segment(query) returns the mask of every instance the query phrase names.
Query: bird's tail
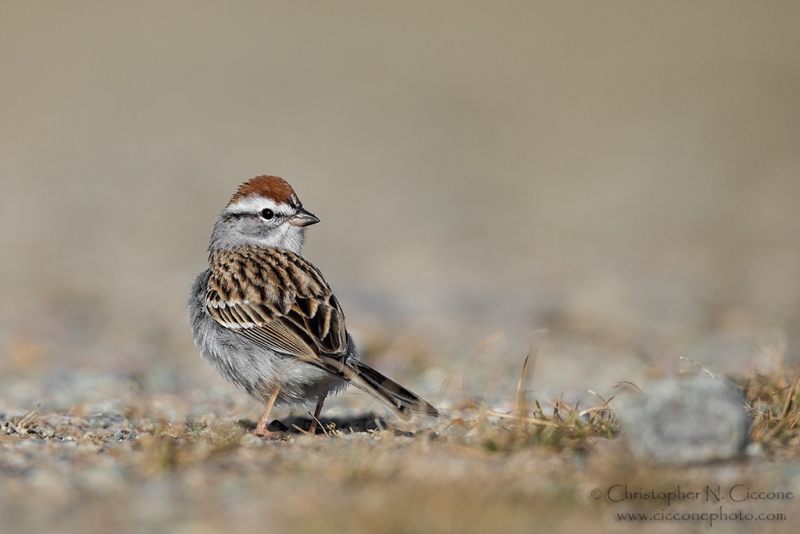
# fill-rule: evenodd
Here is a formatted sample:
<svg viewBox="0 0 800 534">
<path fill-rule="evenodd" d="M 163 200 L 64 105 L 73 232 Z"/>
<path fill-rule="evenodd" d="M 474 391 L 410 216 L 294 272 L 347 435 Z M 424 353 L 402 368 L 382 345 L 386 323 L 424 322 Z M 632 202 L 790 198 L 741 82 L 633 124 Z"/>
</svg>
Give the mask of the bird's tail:
<svg viewBox="0 0 800 534">
<path fill-rule="evenodd" d="M 345 363 L 335 359 L 322 356 L 323 362 L 332 368 L 339 374 L 350 381 L 360 389 L 375 396 L 384 402 L 404 419 L 409 419 L 412 413 L 416 413 L 434 417 L 438 417 L 438 411 L 430 404 L 411 391 L 359 360 L 351 359 Z"/>
</svg>

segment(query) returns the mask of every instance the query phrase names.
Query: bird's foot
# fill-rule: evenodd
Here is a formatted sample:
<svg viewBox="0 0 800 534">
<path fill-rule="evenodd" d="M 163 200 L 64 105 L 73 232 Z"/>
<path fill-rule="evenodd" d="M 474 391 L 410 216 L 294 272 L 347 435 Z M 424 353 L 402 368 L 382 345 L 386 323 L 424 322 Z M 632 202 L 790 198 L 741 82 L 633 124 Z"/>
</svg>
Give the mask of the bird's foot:
<svg viewBox="0 0 800 534">
<path fill-rule="evenodd" d="M 280 421 L 275 420 L 268 424 L 263 420 L 258 423 L 256 427 L 252 432 L 256 436 L 266 439 L 277 440 L 284 439 L 286 435 L 286 430 L 288 430 Z"/>
</svg>

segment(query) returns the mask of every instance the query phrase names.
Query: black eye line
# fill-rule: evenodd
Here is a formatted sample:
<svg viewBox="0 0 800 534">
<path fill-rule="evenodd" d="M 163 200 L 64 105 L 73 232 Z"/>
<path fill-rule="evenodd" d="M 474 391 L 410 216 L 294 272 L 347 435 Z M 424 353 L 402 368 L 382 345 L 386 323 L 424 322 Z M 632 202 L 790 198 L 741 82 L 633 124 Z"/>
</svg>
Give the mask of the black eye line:
<svg viewBox="0 0 800 534">
<path fill-rule="evenodd" d="M 266 219 L 269 220 L 284 219 L 291 216 L 293 214 L 286 214 L 275 211 L 268 208 L 264 208 L 266 209 L 256 213 L 250 212 L 235 212 L 226 214 L 225 217 L 228 220 L 235 218 L 249 217 L 250 218 L 258 218 L 265 219 L 261 213 L 266 210 L 270 210 L 273 215 L 271 219 Z"/>
<path fill-rule="evenodd" d="M 257 218 L 261 219 L 265 218 L 261 214 L 261 212 L 256 213 L 240 212 L 235 212 L 233 213 L 229 213 L 225 215 L 225 219 L 228 220 L 242 218 Z M 279 219 L 287 217 L 285 214 L 278 213 L 273 210 L 273 217 L 267 220 L 272 220 Z"/>
</svg>

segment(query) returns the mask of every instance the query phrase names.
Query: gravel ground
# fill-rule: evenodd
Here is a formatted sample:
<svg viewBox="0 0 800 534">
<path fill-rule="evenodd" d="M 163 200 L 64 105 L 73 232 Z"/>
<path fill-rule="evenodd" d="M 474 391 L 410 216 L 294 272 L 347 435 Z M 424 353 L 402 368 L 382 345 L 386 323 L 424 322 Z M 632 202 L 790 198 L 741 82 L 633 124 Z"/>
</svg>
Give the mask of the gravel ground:
<svg viewBox="0 0 800 534">
<path fill-rule="evenodd" d="M 111 410 L 72 416 L 41 411 L 32 416 L 10 411 L 0 412 L 0 496 L 4 532 L 31 532 L 54 528 L 60 532 L 215 532 L 223 530 L 241 532 L 388 531 L 482 532 L 491 531 L 528 532 L 533 524 L 564 533 L 577 528 L 610 531 L 640 528 L 617 519 L 620 513 L 700 513 L 785 514 L 788 520 L 761 521 L 721 520 L 714 526 L 724 532 L 752 531 L 791 532 L 797 504 L 787 499 L 746 499 L 746 492 L 800 492 L 800 465 L 795 458 L 780 460 L 756 451 L 747 459 L 702 466 L 667 468 L 634 463 L 619 439 L 591 438 L 582 452 L 523 446 L 498 452 L 487 446 L 485 429 L 458 418 L 431 428 L 373 430 L 369 417 L 336 420 L 336 432 L 327 418 L 328 436 L 313 437 L 294 430 L 278 441 L 264 441 L 246 431 L 251 422 L 212 417 L 179 421 L 134 416 Z M 623 499 L 625 485 L 629 492 L 698 492 L 702 498 Z M 671 532 L 708 527 L 708 519 L 678 522 L 663 521 L 653 530 Z M 707 491 L 725 494 L 719 504 Z M 474 412 L 464 410 L 457 414 L 474 420 Z"/>
</svg>

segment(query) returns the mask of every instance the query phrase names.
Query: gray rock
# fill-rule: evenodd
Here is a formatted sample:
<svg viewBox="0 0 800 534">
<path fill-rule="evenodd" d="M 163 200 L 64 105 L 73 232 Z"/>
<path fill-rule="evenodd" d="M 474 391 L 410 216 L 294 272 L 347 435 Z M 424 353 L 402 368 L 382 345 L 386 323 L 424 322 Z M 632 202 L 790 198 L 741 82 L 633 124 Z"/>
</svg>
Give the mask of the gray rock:
<svg viewBox="0 0 800 534">
<path fill-rule="evenodd" d="M 667 378 L 648 383 L 642 392 L 630 394 L 619 398 L 615 405 L 616 413 L 621 425 L 622 433 L 635 457 L 673 464 L 705 462 L 732 458 L 742 454 L 747 444 L 749 422 L 743 397 L 731 386 L 706 376 L 695 376 L 683 379 Z"/>
</svg>

